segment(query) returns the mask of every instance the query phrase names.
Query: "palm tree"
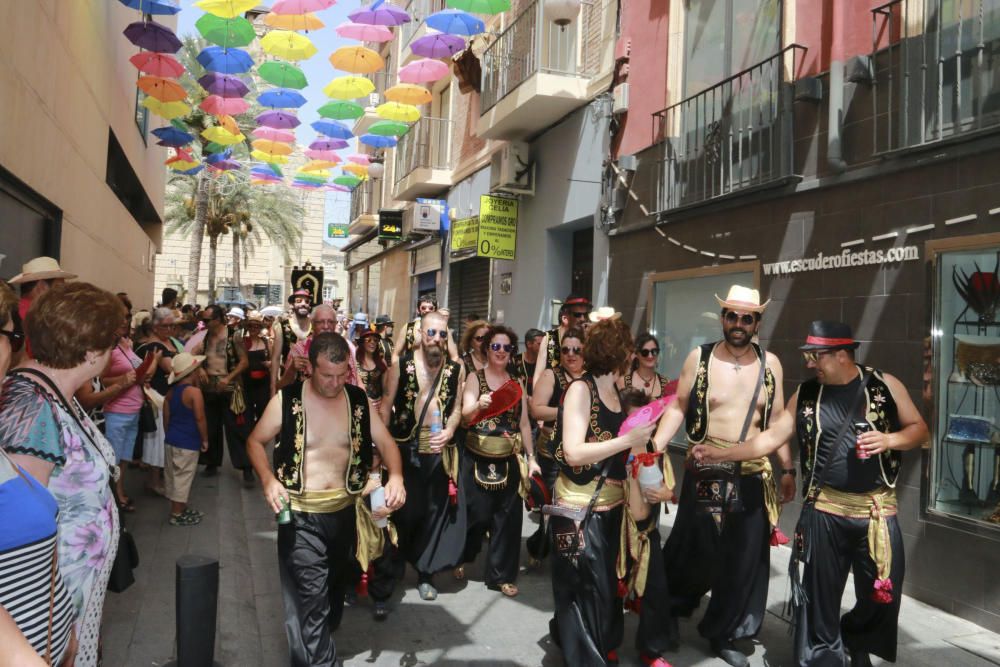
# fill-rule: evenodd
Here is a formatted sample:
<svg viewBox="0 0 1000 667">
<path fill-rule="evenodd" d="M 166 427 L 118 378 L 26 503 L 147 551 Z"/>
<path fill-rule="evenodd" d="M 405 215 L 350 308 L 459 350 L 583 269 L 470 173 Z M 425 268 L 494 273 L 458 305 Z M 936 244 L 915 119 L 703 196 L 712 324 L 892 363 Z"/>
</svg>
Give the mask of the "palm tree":
<svg viewBox="0 0 1000 667">
<path fill-rule="evenodd" d="M 305 213 L 299 199 L 290 189 L 283 187 L 258 187 L 250 186 L 249 196 L 252 215 L 250 220 L 231 229 L 233 245 L 233 280 L 236 285 L 240 285 L 240 259 L 244 267 L 248 264 L 250 256 L 265 237 L 282 251 L 285 264 L 291 263 L 291 250 L 297 246 L 301 239 L 300 221 Z"/>
</svg>

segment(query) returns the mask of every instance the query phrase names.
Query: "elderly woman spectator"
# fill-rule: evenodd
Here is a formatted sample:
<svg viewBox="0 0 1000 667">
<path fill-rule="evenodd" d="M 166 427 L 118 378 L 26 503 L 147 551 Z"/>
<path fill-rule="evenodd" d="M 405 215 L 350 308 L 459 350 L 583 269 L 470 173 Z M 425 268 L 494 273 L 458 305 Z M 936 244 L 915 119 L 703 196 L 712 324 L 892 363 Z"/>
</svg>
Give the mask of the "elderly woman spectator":
<svg viewBox="0 0 1000 667">
<path fill-rule="evenodd" d="M 117 342 L 117 332 L 126 320 L 125 308 L 114 295 L 87 283 L 72 283 L 51 289 L 34 301 L 25 321 L 25 331 L 32 343 L 34 357 L 5 378 L 0 395 L 0 445 L 24 472 L 50 491 L 58 506 L 58 567 L 73 606 L 74 626 L 79 645 L 75 664 L 80 667 L 97 665 L 99 631 L 104 598 L 119 539 L 118 512 L 108 483 L 116 472 L 113 450 L 73 397 L 77 389 L 104 369 Z"/>
<path fill-rule="evenodd" d="M 165 453 L 164 446 L 164 431 L 162 410 L 163 398 L 169 388 L 168 380 L 171 370 L 172 358 L 179 350 L 171 337 L 175 322 L 173 310 L 161 307 L 154 310 L 150 320 L 139 327 L 135 333 L 135 355 L 144 359 L 147 354 L 160 354 L 155 365 L 151 370 L 149 392 L 153 400 L 156 425 L 155 431 L 139 435 L 143 439 L 142 460 L 149 468 L 149 477 L 145 487 L 159 495 L 164 495 L 163 474 Z"/>
</svg>

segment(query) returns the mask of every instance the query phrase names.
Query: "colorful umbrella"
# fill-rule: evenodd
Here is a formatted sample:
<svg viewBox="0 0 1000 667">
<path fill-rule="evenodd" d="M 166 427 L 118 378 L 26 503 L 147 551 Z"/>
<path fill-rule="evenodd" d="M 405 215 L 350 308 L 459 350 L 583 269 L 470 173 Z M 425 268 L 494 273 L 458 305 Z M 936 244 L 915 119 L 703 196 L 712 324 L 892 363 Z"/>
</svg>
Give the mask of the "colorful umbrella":
<svg viewBox="0 0 1000 667">
<path fill-rule="evenodd" d="M 311 172 L 305 172 L 301 170 L 295 174 L 295 179 L 305 181 L 316 183 L 324 183 L 333 174 L 329 171 L 324 169 L 322 170 L 318 170 Z"/>
<path fill-rule="evenodd" d="M 476 14 L 485 14 L 492 15 L 511 10 L 511 0 L 447 0 L 447 7 L 457 9 Z"/>
<path fill-rule="evenodd" d="M 240 16 L 257 5 L 259 0 L 198 0 L 195 5 L 204 11 L 222 18 L 232 18 Z"/>
<path fill-rule="evenodd" d="M 433 98 L 431 92 L 427 89 L 423 87 L 406 83 L 401 83 L 384 90 L 384 95 L 386 99 L 392 102 L 397 102 L 402 104 L 418 106 L 431 102 Z"/>
<path fill-rule="evenodd" d="M 320 116 L 326 118 L 343 120 L 356 119 L 364 115 L 364 108 L 360 105 L 354 102 L 338 100 L 328 102 L 322 105 L 317 111 Z"/>
<path fill-rule="evenodd" d="M 339 48 L 330 55 L 329 59 L 334 68 L 357 74 L 366 74 L 378 71 L 385 66 L 385 62 L 377 52 L 362 46 L 345 46 Z"/>
<path fill-rule="evenodd" d="M 288 156 L 272 155 L 255 150 L 251 151 L 251 157 L 260 161 L 275 164 L 287 164 L 290 159 Z"/>
<path fill-rule="evenodd" d="M 320 133 L 328 137 L 335 139 L 347 140 L 354 136 L 353 132 L 344 124 L 334 120 L 320 120 L 312 122 L 311 127 Z"/>
<path fill-rule="evenodd" d="M 188 115 L 191 111 L 190 106 L 183 102 L 178 101 L 170 102 L 162 102 L 152 97 L 145 97 L 141 104 L 154 113 L 167 120 L 182 117 Z"/>
<path fill-rule="evenodd" d="M 366 42 L 375 42 L 379 43 L 391 41 L 393 38 L 393 33 L 388 27 L 381 25 L 371 25 L 359 23 L 346 22 L 337 26 L 335 30 L 339 36 L 350 39 Z"/>
<path fill-rule="evenodd" d="M 231 160 L 223 160 L 209 165 L 210 168 L 222 171 L 226 171 L 240 169 L 243 167 L 239 162 Z"/>
<path fill-rule="evenodd" d="M 254 177 L 250 180 L 251 185 L 272 185 L 276 183 L 280 182 L 280 179 L 274 178 L 258 177 Z"/>
<path fill-rule="evenodd" d="M 348 17 L 352 22 L 373 25 L 379 25 L 393 27 L 412 21 L 410 15 L 402 9 L 393 5 L 386 3 L 380 5 L 377 3 L 372 5 L 360 8 L 349 14 Z"/>
<path fill-rule="evenodd" d="M 347 147 L 348 145 L 347 141 L 336 139 L 316 139 L 307 147 L 311 150 L 326 151 L 336 151 Z"/>
<path fill-rule="evenodd" d="M 199 162 L 190 161 L 179 158 L 173 158 L 165 163 L 172 169 L 176 171 L 186 171 L 199 166 Z"/>
<path fill-rule="evenodd" d="M 236 144 L 244 140 L 245 136 L 241 133 L 235 134 L 220 126 L 213 126 L 204 130 L 201 134 L 204 138 L 212 142 L 217 143 L 223 146 L 228 146 Z"/>
<path fill-rule="evenodd" d="M 350 192 L 351 188 L 341 185 L 337 184 L 329 185 L 327 189 L 338 192 Z"/>
<path fill-rule="evenodd" d="M 288 130 L 284 130 L 263 126 L 252 131 L 252 135 L 257 138 L 288 143 L 293 143 L 296 138 L 294 132 Z"/>
<path fill-rule="evenodd" d="M 305 156 L 315 160 L 320 160 L 338 162 L 340 161 L 340 156 L 333 150 L 306 149 L 304 152 Z"/>
<path fill-rule="evenodd" d="M 171 55 L 149 51 L 142 51 L 129 58 L 129 61 L 138 69 L 142 72 L 156 76 L 167 77 L 180 77 L 185 71 L 185 67 Z"/>
<path fill-rule="evenodd" d="M 271 55 L 293 61 L 308 59 L 317 53 L 317 49 L 308 37 L 291 31 L 275 30 L 268 33 L 260 40 L 260 44 L 264 51 Z"/>
<path fill-rule="evenodd" d="M 179 84 L 173 80 L 161 77 L 147 75 L 139 77 L 136 83 L 137 87 L 150 96 L 162 102 L 172 102 L 185 100 L 187 96 L 185 89 Z"/>
<path fill-rule="evenodd" d="M 307 80 L 302 70 L 295 66 L 289 63 L 281 61 L 270 61 L 260 65 L 257 71 L 259 76 L 266 81 L 276 86 L 297 89 L 301 90 L 307 86 Z"/>
<path fill-rule="evenodd" d="M 229 115 L 220 115 L 218 118 L 218 124 L 229 132 L 235 135 L 241 134 L 241 130 L 233 117 Z"/>
<path fill-rule="evenodd" d="M 291 155 L 293 151 L 293 147 L 286 143 L 263 139 L 259 139 L 252 142 L 252 147 L 256 150 L 271 155 L 280 155 L 284 156 Z"/>
<path fill-rule="evenodd" d="M 255 118 L 258 125 L 268 126 L 277 129 L 291 129 L 296 127 L 300 124 L 299 120 L 293 113 L 274 110 L 262 113 Z"/>
<path fill-rule="evenodd" d="M 343 170 L 361 178 L 368 176 L 368 167 L 364 165 L 354 164 L 356 163 L 351 163 L 343 165 Z"/>
<path fill-rule="evenodd" d="M 170 28 L 153 21 L 140 21 L 129 24 L 122 32 L 130 42 L 139 47 L 146 50 L 161 53 L 175 53 L 181 48 L 181 42 Z"/>
<path fill-rule="evenodd" d="M 276 88 L 263 93 L 258 96 L 258 104 L 265 107 L 280 108 L 298 108 L 302 106 L 306 103 L 306 98 L 301 94 L 295 90 L 282 88 Z"/>
<path fill-rule="evenodd" d="M 400 81 L 404 83 L 415 84 L 426 83 L 436 81 L 450 74 L 450 67 L 445 63 L 439 60 L 428 58 L 424 58 L 409 63 L 398 70 L 398 76 Z"/>
<path fill-rule="evenodd" d="M 265 163 L 251 163 L 252 171 L 258 171 L 271 174 L 272 175 L 283 176 L 281 168 L 276 164 L 264 162 Z"/>
<path fill-rule="evenodd" d="M 369 134 L 380 136 L 390 136 L 397 137 L 403 135 L 409 130 L 409 126 L 404 123 L 400 122 L 386 120 L 374 123 L 368 130 Z"/>
<path fill-rule="evenodd" d="M 398 141 L 395 137 L 389 136 L 384 136 L 373 134 L 365 134 L 360 137 L 359 141 L 364 144 L 376 148 L 389 148 L 397 146 Z"/>
<path fill-rule="evenodd" d="M 192 169 L 181 171 L 178 173 L 185 175 L 191 176 L 195 175 L 206 167 L 203 165 L 199 165 Z"/>
<path fill-rule="evenodd" d="M 410 49 L 416 55 L 435 59 L 449 57 L 464 50 L 466 46 L 465 38 L 455 35 L 435 33 L 425 35 L 411 42 Z"/>
<path fill-rule="evenodd" d="M 335 4 L 335 0 L 277 0 L 272 8 L 272 12 L 285 15 L 294 14 L 305 14 L 311 12 L 320 11 L 329 8 Z"/>
<path fill-rule="evenodd" d="M 354 76 L 344 76 L 333 79 L 323 90 L 328 97 L 347 100 L 365 97 L 375 90 L 374 82 L 366 78 Z"/>
<path fill-rule="evenodd" d="M 194 140 L 194 136 L 187 132 L 178 129 L 172 126 L 163 127 L 154 129 L 151 131 L 160 141 L 161 145 L 176 147 L 186 145 Z"/>
<path fill-rule="evenodd" d="M 347 157 L 348 161 L 349 161 L 355 164 L 363 165 L 367 166 L 371 163 L 371 159 L 369 155 L 365 154 L 353 154 Z"/>
<path fill-rule="evenodd" d="M 195 27 L 207 41 L 225 47 L 240 47 L 249 45 L 257 36 L 251 23 L 243 17 L 223 18 L 210 14 L 205 14 L 195 22 Z"/>
<path fill-rule="evenodd" d="M 248 86 L 238 77 L 230 75 L 211 72 L 197 79 L 200 86 L 211 94 L 226 98 L 240 98 L 246 95 L 249 91 Z"/>
<path fill-rule="evenodd" d="M 340 162 L 328 160 L 313 160 L 302 166 L 301 171 L 310 172 L 326 170 L 328 168 L 337 166 Z"/>
<path fill-rule="evenodd" d="M 227 147 L 215 142 L 210 142 L 203 147 L 203 153 L 215 153 L 224 151 Z"/>
<path fill-rule="evenodd" d="M 199 107 L 206 112 L 213 115 L 227 115 L 240 114 L 246 112 L 249 108 L 249 102 L 241 98 L 235 97 L 227 98 L 216 95 L 210 95 L 204 99 Z"/>
<path fill-rule="evenodd" d="M 208 155 L 205 159 L 206 163 L 213 164 L 231 158 L 232 154 L 232 148 L 227 148 L 220 152 L 214 154 Z"/>
<path fill-rule="evenodd" d="M 346 174 L 337 177 L 333 180 L 334 184 L 347 186 L 348 187 L 355 187 L 361 183 L 362 179 L 350 174 Z"/>
<path fill-rule="evenodd" d="M 424 20 L 427 26 L 446 34 L 470 36 L 480 34 L 485 31 L 485 25 L 483 21 L 464 11 L 453 9 L 446 9 L 427 16 Z"/>
<path fill-rule="evenodd" d="M 181 9 L 177 0 L 119 0 L 124 5 L 132 9 L 141 10 L 143 13 L 151 15 L 172 15 L 178 13 Z"/>
<path fill-rule="evenodd" d="M 377 115 L 390 121 L 395 121 L 403 123 L 413 123 L 420 119 L 421 113 L 417 107 L 396 102 L 388 102 L 378 106 L 375 110 Z"/>
<path fill-rule="evenodd" d="M 300 31 L 318 30 L 325 26 L 324 22 L 311 13 L 295 14 L 279 14 L 272 11 L 264 16 L 264 23 L 270 27 L 277 29 Z"/>
<path fill-rule="evenodd" d="M 233 74 L 248 72 L 254 64 L 252 58 L 246 51 L 236 48 L 224 49 L 218 46 L 211 46 L 205 48 L 197 57 L 197 61 L 207 70 L 220 73 Z"/>
</svg>

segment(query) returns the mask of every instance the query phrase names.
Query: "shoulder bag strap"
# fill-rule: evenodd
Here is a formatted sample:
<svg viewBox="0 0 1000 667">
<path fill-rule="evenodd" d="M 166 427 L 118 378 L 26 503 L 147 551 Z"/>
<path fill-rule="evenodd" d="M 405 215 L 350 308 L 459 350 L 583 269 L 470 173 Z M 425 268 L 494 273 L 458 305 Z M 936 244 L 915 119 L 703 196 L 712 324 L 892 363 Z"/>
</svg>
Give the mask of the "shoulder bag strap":
<svg viewBox="0 0 1000 667">
<path fill-rule="evenodd" d="M 815 496 L 822 487 L 825 481 L 827 471 L 826 464 L 831 448 L 824 449 L 817 446 L 816 456 L 813 466 L 812 478 L 807 493 L 806 502 L 815 501 Z M 853 420 L 853 415 L 865 394 L 865 390 L 871 376 L 861 369 L 862 376 L 861 381 L 844 419 L 839 428 L 832 446 L 837 446 L 841 441 Z"/>
<path fill-rule="evenodd" d="M 759 358 L 760 368 L 756 385 L 741 431 L 738 443 L 744 443 L 754 416 L 756 412 L 756 408 L 760 392 L 764 382 L 766 367 L 766 352 L 763 347 L 759 347 Z"/>
<path fill-rule="evenodd" d="M 443 361 L 441 366 L 438 371 L 428 390 L 428 393 L 419 417 L 416 423 L 417 434 L 420 429 L 432 398 L 435 398 L 439 388 L 439 383 L 438 381 L 443 371 L 444 367 L 448 362 Z M 444 420 L 444 415 L 442 415 L 442 420 Z"/>
</svg>

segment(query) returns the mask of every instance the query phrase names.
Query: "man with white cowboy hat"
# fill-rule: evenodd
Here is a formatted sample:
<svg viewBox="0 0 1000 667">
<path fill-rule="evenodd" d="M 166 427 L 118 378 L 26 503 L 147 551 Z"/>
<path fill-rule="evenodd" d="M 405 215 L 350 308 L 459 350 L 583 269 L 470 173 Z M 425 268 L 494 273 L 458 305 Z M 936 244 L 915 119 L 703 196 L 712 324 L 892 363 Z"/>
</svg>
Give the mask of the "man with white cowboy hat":
<svg viewBox="0 0 1000 667">
<path fill-rule="evenodd" d="M 77 275 L 62 270 L 57 260 L 53 258 L 42 256 L 33 259 L 22 265 L 22 272 L 9 280 L 9 284 L 16 284 L 20 286 L 19 316 L 23 320 L 33 300 L 53 286 L 60 284 L 66 280 L 77 278 Z"/>
<path fill-rule="evenodd" d="M 689 454 L 686 464 L 676 522 L 662 551 L 675 615 L 689 616 L 707 591 L 713 592 L 698 632 L 709 641 L 713 653 L 732 666 L 748 665 L 747 657 L 733 645 L 733 640 L 754 637 L 759 632 L 766 608 L 769 577 L 769 547 L 781 534 L 771 530 L 777 523 L 780 505 L 771 464 L 767 457 L 723 468 L 699 467 Z M 721 309 L 722 340 L 702 344 L 689 353 L 679 378 L 677 398 L 665 412 L 653 440 L 662 452 L 685 420 L 688 443 L 693 446 L 702 443 L 720 448 L 739 447 L 744 440 L 764 430 L 783 411 L 782 368 L 778 358 L 753 342 L 766 307 L 757 290 L 733 284 L 725 299 L 715 295 Z M 787 442 L 780 449 L 782 499 L 787 502 L 795 495 L 794 470 Z M 671 492 L 665 489 L 660 500 L 670 499 Z"/>
</svg>

